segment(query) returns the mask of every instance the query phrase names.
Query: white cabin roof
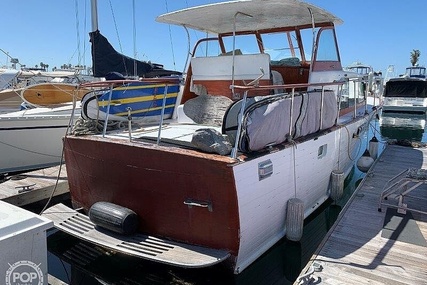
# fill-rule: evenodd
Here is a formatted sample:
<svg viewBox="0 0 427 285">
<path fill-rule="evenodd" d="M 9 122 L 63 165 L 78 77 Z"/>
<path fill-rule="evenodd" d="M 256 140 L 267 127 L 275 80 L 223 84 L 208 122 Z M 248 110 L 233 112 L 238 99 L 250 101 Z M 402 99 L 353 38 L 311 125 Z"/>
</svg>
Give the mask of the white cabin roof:
<svg viewBox="0 0 427 285">
<path fill-rule="evenodd" d="M 332 22 L 335 24 L 341 24 L 342 20 L 323 9 L 307 3 L 297 0 L 241 0 L 237 1 L 222 2 L 189 8 L 161 15 L 157 17 L 156 21 L 169 24 L 180 25 L 197 30 L 214 34 L 232 33 L 234 30 L 234 16 L 239 12 L 253 17 L 238 15 L 236 22 L 236 32 L 249 31 L 256 31 L 269 29 L 307 25 L 312 25 L 312 21 L 309 10 L 310 9 L 314 16 L 314 23 L 321 23 Z"/>
</svg>

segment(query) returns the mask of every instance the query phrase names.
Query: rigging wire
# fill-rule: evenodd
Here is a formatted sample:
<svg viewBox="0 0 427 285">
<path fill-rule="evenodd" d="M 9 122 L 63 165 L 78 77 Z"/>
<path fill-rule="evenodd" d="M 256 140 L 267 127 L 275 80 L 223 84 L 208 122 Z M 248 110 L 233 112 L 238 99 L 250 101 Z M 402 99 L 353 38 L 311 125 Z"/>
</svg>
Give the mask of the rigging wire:
<svg viewBox="0 0 427 285">
<path fill-rule="evenodd" d="M 136 43 L 136 36 L 137 36 L 136 32 L 136 28 L 135 11 L 135 0 L 133 0 L 132 3 L 132 7 L 133 25 L 133 41 L 134 59 L 134 76 L 136 77 L 138 76 L 137 71 L 137 67 L 136 60 L 137 56 Z"/>
<path fill-rule="evenodd" d="M 175 55 L 173 47 L 172 33 L 171 29 L 171 25 L 169 23 L 168 25 L 169 33 L 169 37 L 170 41 L 172 54 L 172 58 L 174 69 L 175 70 L 176 70 L 176 66 Z M 168 6 L 168 2 L 169 1 L 165 0 L 166 12 L 169 13 Z M 187 5 L 188 7 L 188 2 Z"/>
<path fill-rule="evenodd" d="M 80 66 L 81 55 L 80 50 L 81 52 L 80 43 L 80 39 L 79 26 L 80 24 L 79 19 L 79 15 L 78 13 L 79 9 L 78 4 L 78 0 L 75 0 L 75 9 L 76 27 L 77 44 L 78 58 L 78 63 Z"/>
<path fill-rule="evenodd" d="M 119 36 L 117 24 L 115 16 L 112 5 L 111 0 L 109 0 L 110 7 L 111 11 L 114 24 L 116 33 L 117 36 L 120 49 L 120 52 L 123 53 L 122 44 L 121 46 L 120 36 Z"/>
<path fill-rule="evenodd" d="M 113 20 L 116 33 L 120 50 L 120 53 L 123 54 L 123 51 L 121 42 L 118 30 L 118 28 L 114 12 L 113 7 L 111 1 L 112 0 L 109 0 L 110 8 Z M 125 58 L 126 57 L 122 56 L 123 64 L 123 65 L 125 69 L 126 74 L 128 74 L 127 65 L 126 67 Z"/>
<path fill-rule="evenodd" d="M 87 5 L 84 5 L 84 33 L 85 35 L 88 34 L 87 31 L 87 18 L 88 20 L 87 13 Z M 86 58 L 86 40 L 84 40 L 83 43 L 83 48 L 82 63 L 85 68 L 86 66 L 85 62 Z M 80 58 L 79 61 L 80 63 Z"/>
</svg>

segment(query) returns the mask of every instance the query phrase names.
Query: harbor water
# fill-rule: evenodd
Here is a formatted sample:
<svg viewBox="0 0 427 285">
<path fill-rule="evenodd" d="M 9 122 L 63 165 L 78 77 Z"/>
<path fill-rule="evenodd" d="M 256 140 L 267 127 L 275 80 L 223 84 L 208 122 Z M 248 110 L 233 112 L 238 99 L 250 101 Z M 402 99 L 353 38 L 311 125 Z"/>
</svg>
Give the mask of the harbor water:
<svg viewBox="0 0 427 285">
<path fill-rule="evenodd" d="M 49 274 L 69 284 L 202 284 L 293 284 L 300 272 L 304 268 L 323 239 L 336 220 L 342 208 L 354 192 L 358 184 L 363 178 L 365 174 L 357 169 L 355 160 L 355 166 L 345 182 L 344 196 L 337 202 L 329 200 L 325 203 L 304 221 L 304 227 L 302 239 L 298 242 L 292 242 L 284 238 L 239 275 L 235 275 L 230 272 L 221 264 L 210 268 L 196 269 L 183 269 L 155 263 L 109 251 L 100 247 L 94 246 L 56 230 L 48 231 L 48 266 Z M 360 151 L 362 154 L 374 134 L 379 140 L 379 153 L 383 150 L 387 141 L 391 140 L 424 142 L 426 137 L 424 132 L 425 124 L 425 117 L 416 115 L 388 114 L 383 114 L 380 119 L 370 125 L 368 136 L 361 137 Z"/>
</svg>

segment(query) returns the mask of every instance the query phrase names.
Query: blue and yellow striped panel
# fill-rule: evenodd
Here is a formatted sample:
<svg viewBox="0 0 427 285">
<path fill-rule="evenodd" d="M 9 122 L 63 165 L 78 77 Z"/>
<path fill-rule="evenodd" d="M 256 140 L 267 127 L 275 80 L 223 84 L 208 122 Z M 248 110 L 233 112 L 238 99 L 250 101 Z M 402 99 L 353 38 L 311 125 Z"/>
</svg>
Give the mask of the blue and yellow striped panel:
<svg viewBox="0 0 427 285">
<path fill-rule="evenodd" d="M 150 84 L 143 82 L 137 82 L 114 88 L 111 95 L 110 114 L 118 116 L 127 116 L 128 114 L 127 108 L 130 107 L 132 116 L 137 117 L 156 116 L 161 115 L 163 101 L 165 89 L 165 84 Z M 167 89 L 165 109 L 164 115 L 170 115 L 173 113 L 179 90 L 179 85 L 178 83 L 174 85 L 168 85 Z M 108 101 L 110 95 L 108 90 L 98 98 L 100 111 L 107 113 Z"/>
</svg>

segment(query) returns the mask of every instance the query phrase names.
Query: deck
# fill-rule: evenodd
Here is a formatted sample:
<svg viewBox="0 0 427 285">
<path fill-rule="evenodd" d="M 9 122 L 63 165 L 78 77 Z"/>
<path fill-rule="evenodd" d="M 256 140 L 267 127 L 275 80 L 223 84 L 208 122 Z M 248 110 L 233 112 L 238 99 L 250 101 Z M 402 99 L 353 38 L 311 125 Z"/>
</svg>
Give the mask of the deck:
<svg viewBox="0 0 427 285">
<path fill-rule="evenodd" d="M 65 163 L 61 167 L 57 166 L 23 173 L 8 177 L 7 181 L 0 183 L 0 199 L 11 204 L 18 206 L 23 206 L 50 198 L 51 195 L 55 197 L 69 192 Z M 60 170 L 60 175 L 58 180 L 58 173 Z"/>
<path fill-rule="evenodd" d="M 427 211 L 427 180 L 422 181 L 406 196 L 401 204 L 412 210 L 404 211 L 398 207 L 398 196 L 391 195 L 380 205 L 380 197 L 384 187 L 392 178 L 409 168 L 422 169 L 427 169 L 427 148 L 416 149 L 402 146 L 389 145 L 368 173 L 340 214 L 337 220 L 322 242 L 310 261 L 301 273 L 295 284 L 417 284 L 427 284 L 427 214 L 421 213 Z M 410 185 L 404 189 L 411 189 Z"/>
</svg>

